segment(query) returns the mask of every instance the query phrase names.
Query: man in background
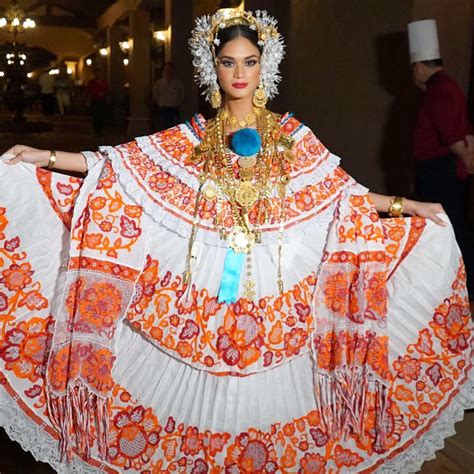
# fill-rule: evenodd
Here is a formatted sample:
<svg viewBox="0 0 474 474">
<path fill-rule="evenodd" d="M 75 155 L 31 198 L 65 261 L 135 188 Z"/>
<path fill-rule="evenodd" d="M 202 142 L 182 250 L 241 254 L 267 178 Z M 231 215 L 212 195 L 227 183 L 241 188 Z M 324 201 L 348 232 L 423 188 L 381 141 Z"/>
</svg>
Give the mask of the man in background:
<svg viewBox="0 0 474 474">
<path fill-rule="evenodd" d="M 42 106 L 43 114 L 47 116 L 53 115 L 54 109 L 54 93 L 55 81 L 54 77 L 50 73 L 50 71 L 44 71 L 39 78 L 39 83 L 41 92 Z"/>
<path fill-rule="evenodd" d="M 94 77 L 89 82 L 87 86 L 87 93 L 90 99 L 91 111 L 93 122 L 94 134 L 99 137 L 102 135 L 105 122 L 106 104 L 107 95 L 109 90 L 107 81 L 102 78 L 101 69 L 97 68 L 94 71 Z"/>
<path fill-rule="evenodd" d="M 184 96 L 183 82 L 175 77 L 175 65 L 171 62 L 167 62 L 164 67 L 162 78 L 156 81 L 153 87 L 153 101 L 157 111 L 157 126 L 159 130 L 167 129 L 178 124 L 180 119 L 180 107 L 182 104 Z"/>
<path fill-rule="evenodd" d="M 67 70 L 67 65 L 61 65 L 59 75 L 55 79 L 55 86 L 56 98 L 58 105 L 59 111 L 61 116 L 64 116 L 64 114 L 69 112 L 70 106 L 70 101 L 72 86 L 72 82 Z"/>
<path fill-rule="evenodd" d="M 471 274 L 470 283 L 472 292 L 472 245 L 465 241 L 465 207 L 468 176 L 474 172 L 474 138 L 468 116 L 467 101 L 463 91 L 454 79 L 445 71 L 441 57 L 435 20 L 423 20 L 409 23 L 408 30 L 411 62 L 414 82 L 424 93 L 423 101 L 419 111 L 413 138 L 413 150 L 416 168 L 415 190 L 418 198 L 423 201 L 440 202 L 451 220 L 458 242 L 463 252 L 468 270 Z"/>
</svg>

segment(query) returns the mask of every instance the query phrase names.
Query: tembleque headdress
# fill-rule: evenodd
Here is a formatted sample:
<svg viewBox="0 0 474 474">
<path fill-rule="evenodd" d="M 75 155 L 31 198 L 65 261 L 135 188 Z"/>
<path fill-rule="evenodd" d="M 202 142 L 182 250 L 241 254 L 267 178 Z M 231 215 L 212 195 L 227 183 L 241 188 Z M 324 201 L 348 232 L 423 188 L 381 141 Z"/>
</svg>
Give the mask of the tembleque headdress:
<svg viewBox="0 0 474 474">
<path fill-rule="evenodd" d="M 213 91 L 219 90 L 217 79 L 215 47 L 219 45 L 218 35 L 220 30 L 235 25 L 246 25 L 258 33 L 258 43 L 262 49 L 261 62 L 261 83 L 268 97 L 273 98 L 278 92 L 277 85 L 281 78 L 279 71 L 279 65 L 284 55 L 284 42 L 276 27 L 277 21 L 265 11 L 256 10 L 254 14 L 248 11 L 232 10 L 217 11 L 212 17 L 207 15 L 197 18 L 195 27 L 189 41 L 191 52 L 193 56 L 193 66 L 197 69 L 196 79 L 199 86 L 203 88 L 203 94 L 208 102 Z"/>
</svg>

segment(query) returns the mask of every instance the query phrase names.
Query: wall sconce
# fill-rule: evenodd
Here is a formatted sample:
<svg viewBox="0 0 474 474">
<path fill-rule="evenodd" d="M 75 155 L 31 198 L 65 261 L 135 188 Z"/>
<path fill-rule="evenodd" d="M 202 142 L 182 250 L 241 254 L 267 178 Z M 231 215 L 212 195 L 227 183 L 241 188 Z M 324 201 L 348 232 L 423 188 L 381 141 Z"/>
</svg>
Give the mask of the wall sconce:
<svg viewBox="0 0 474 474">
<path fill-rule="evenodd" d="M 27 75 L 28 78 L 32 78 L 33 77 L 33 73 L 32 72 L 28 72 Z"/>
<path fill-rule="evenodd" d="M 168 30 L 158 30 L 160 31 L 155 31 L 153 34 L 154 39 L 157 41 L 161 42 L 166 43 L 168 35 Z"/>
<path fill-rule="evenodd" d="M 104 48 L 100 48 L 99 51 L 100 55 L 104 57 L 108 56 L 109 52 L 109 49 L 105 47 Z"/>
<path fill-rule="evenodd" d="M 92 59 L 88 58 L 87 58 L 85 62 L 87 66 L 91 66 L 92 64 Z"/>
<path fill-rule="evenodd" d="M 131 39 L 130 39 L 123 41 L 119 42 L 119 45 L 121 49 L 124 53 L 128 52 L 131 48 Z"/>
<path fill-rule="evenodd" d="M 4 77 L 5 75 L 4 71 L 0 71 L 0 77 Z"/>
<path fill-rule="evenodd" d="M 123 64 L 124 66 L 128 66 L 129 64 L 129 60 L 128 58 L 124 58 L 123 60 Z"/>
</svg>

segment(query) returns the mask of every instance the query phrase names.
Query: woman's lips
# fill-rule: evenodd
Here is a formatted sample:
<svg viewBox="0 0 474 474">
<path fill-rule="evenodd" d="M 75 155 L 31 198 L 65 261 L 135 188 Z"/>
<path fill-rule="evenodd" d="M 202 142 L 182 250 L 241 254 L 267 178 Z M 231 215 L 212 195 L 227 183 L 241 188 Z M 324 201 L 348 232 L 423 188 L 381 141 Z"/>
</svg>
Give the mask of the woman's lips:
<svg viewBox="0 0 474 474">
<path fill-rule="evenodd" d="M 246 87 L 247 87 L 248 83 L 233 83 L 232 85 L 233 87 L 238 89 L 242 89 Z"/>
</svg>

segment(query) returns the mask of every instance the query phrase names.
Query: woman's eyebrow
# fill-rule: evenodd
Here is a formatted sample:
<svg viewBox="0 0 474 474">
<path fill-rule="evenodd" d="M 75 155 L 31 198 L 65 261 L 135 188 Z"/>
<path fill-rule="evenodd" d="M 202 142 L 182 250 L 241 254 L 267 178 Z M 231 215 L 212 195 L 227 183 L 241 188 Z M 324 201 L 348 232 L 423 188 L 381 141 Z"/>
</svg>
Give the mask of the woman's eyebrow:
<svg viewBox="0 0 474 474">
<path fill-rule="evenodd" d="M 235 58 L 234 57 L 223 55 L 225 56 L 221 56 L 217 58 L 221 60 L 224 59 L 235 60 Z M 252 58 L 258 58 L 258 56 L 254 54 L 255 55 L 248 56 L 244 58 L 244 60 L 248 60 Z"/>
</svg>

